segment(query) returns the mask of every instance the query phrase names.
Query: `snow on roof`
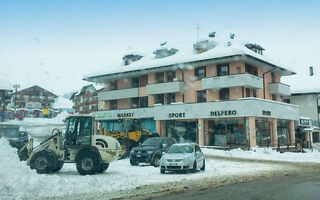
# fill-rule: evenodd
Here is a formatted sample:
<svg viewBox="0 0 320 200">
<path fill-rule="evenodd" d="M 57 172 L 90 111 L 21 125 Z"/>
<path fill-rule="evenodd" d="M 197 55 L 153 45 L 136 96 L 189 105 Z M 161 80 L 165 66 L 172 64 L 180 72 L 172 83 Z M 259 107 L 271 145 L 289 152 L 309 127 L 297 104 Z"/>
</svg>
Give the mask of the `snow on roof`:
<svg viewBox="0 0 320 200">
<path fill-rule="evenodd" d="M 0 90 L 13 90 L 9 81 L 8 81 L 4 78 L 1 76 L 0 77 Z"/>
<path fill-rule="evenodd" d="M 117 64 L 103 67 L 104 69 L 88 75 L 84 76 L 84 80 L 88 80 L 90 78 L 101 76 L 121 73 L 140 70 L 148 69 L 158 67 L 187 63 L 193 62 L 224 57 L 242 55 L 247 55 L 259 60 L 263 61 L 283 69 L 287 71 L 291 74 L 295 74 L 295 71 L 276 62 L 263 55 L 258 54 L 244 46 L 243 42 L 233 39 L 228 39 L 228 40 L 216 38 L 206 38 L 210 41 L 214 41 L 218 44 L 216 47 L 205 52 L 199 54 L 195 52 L 193 48 L 193 44 L 183 44 L 171 45 L 169 46 L 180 50 L 173 55 L 163 58 L 155 58 L 155 55 L 151 54 L 146 55 L 138 61 L 132 63 L 128 65 L 124 66 L 121 59 Z M 165 47 L 169 47 L 166 44 Z M 203 39 L 199 41 L 203 41 Z"/>
<path fill-rule="evenodd" d="M 72 108 L 73 104 L 71 100 L 65 98 L 60 96 L 61 97 L 59 97 L 56 99 L 54 105 L 53 103 L 53 107 L 54 109 L 65 108 Z"/>
<path fill-rule="evenodd" d="M 306 69 L 305 72 L 299 73 L 295 75 L 286 77 L 282 77 L 282 82 L 290 85 L 291 87 L 291 93 L 293 94 L 297 94 L 316 93 L 320 93 L 320 73 L 315 74 L 312 76 L 311 77 Z"/>
</svg>

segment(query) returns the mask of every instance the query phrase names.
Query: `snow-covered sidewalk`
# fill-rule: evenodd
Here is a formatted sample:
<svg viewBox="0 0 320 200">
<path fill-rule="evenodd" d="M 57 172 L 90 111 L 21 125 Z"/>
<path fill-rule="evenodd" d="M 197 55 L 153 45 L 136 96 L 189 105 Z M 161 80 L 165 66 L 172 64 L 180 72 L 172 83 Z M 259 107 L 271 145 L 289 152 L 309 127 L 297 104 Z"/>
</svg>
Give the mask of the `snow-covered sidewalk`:
<svg viewBox="0 0 320 200">
<path fill-rule="evenodd" d="M 312 163 L 320 163 L 320 152 L 316 150 L 315 149 L 312 153 L 311 151 L 307 151 L 307 153 L 297 153 L 289 152 L 281 153 L 277 151 L 270 148 L 253 148 L 249 151 L 245 151 L 241 149 L 233 149 L 228 151 L 211 149 L 206 148 L 202 148 L 202 149 L 205 154 L 205 155 L 209 155 L 228 158 L 238 158 L 247 159 L 258 160 L 279 161 L 287 162 Z"/>
<path fill-rule="evenodd" d="M 252 174 L 263 171 L 272 171 L 282 168 L 278 165 L 246 163 L 235 162 L 216 160 L 207 160 L 206 167 L 206 171 L 198 172 L 194 174 L 160 174 L 159 168 L 151 166 L 138 166 L 134 167 L 130 165 L 128 159 L 120 160 L 113 162 L 105 173 L 88 176 L 82 176 L 77 173 L 75 164 L 65 164 L 60 173 L 46 175 L 44 174 L 40 175 L 26 165 L 26 162 L 20 162 L 15 149 L 11 148 L 5 138 L 0 138 L 0 193 L 1 199 L 41 198 L 46 197 L 61 196 L 69 194 L 81 194 L 103 192 L 115 192 L 121 190 L 132 189 L 144 185 L 180 181 L 193 180 L 205 178 L 216 178 L 228 175 L 238 175 L 252 173 Z"/>
</svg>

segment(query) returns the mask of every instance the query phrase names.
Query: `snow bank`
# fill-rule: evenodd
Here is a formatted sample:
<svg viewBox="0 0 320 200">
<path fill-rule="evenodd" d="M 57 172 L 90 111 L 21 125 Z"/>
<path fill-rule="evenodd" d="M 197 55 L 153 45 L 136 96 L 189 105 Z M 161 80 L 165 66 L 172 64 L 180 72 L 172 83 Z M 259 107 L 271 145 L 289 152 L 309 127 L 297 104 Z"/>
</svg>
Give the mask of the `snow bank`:
<svg viewBox="0 0 320 200">
<path fill-rule="evenodd" d="M 241 149 L 235 149 L 228 151 L 219 150 L 203 148 L 203 152 L 207 155 L 219 156 L 223 157 L 236 158 L 253 159 L 264 160 L 276 161 L 295 162 L 307 162 L 320 163 L 320 152 L 315 150 L 314 152 L 309 151 L 306 153 L 297 153 L 289 152 L 281 153 L 274 150 L 270 148 L 253 148 L 249 151 L 245 151 Z"/>
<path fill-rule="evenodd" d="M 193 174 L 160 174 L 159 168 L 147 165 L 131 167 L 128 159 L 120 160 L 112 163 L 106 173 L 88 176 L 82 176 L 77 173 L 75 164 L 65 164 L 60 173 L 46 175 L 44 174 L 40 175 L 26 165 L 26 162 L 20 162 L 15 149 L 11 148 L 8 143 L 4 138 L 0 138 L 0 195 L 2 199 L 40 198 L 58 196 L 69 194 L 79 194 L 103 192 L 112 192 L 129 189 L 148 184 L 169 182 L 211 177 L 213 178 L 226 175 L 232 175 L 248 173 L 254 173 L 267 170 L 271 171 L 281 167 L 276 165 L 260 164 L 244 163 L 224 161 L 207 160 L 205 172 L 200 172 Z"/>
<path fill-rule="evenodd" d="M 64 111 L 60 113 L 54 118 L 25 118 L 22 120 L 10 120 L 3 123 L 4 124 L 8 124 L 27 125 L 39 126 L 44 125 L 60 125 L 64 124 L 63 120 L 69 115 L 66 111 Z"/>
</svg>

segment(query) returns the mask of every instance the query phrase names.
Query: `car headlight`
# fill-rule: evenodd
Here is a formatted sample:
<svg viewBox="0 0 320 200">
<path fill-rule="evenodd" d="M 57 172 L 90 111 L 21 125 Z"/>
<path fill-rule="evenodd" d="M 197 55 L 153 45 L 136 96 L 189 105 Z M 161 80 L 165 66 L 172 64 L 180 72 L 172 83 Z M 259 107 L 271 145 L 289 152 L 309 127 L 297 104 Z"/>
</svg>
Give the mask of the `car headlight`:
<svg viewBox="0 0 320 200">
<path fill-rule="evenodd" d="M 152 151 L 147 151 L 148 154 L 152 154 L 154 152 Z"/>
</svg>

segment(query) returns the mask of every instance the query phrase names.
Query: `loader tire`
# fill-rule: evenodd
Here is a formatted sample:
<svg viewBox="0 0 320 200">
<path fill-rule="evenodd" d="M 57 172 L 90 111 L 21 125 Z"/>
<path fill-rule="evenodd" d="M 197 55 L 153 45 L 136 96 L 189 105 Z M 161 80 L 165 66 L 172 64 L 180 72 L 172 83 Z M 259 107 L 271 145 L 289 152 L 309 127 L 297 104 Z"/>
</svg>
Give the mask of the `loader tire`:
<svg viewBox="0 0 320 200">
<path fill-rule="evenodd" d="M 58 162 L 55 155 L 52 151 L 48 150 L 44 150 L 39 152 L 38 152 L 34 155 L 30 161 L 30 168 L 32 169 L 36 169 L 36 172 L 40 174 L 47 174 L 53 172 L 54 168 L 55 170 L 57 166 L 57 162 Z"/>
<path fill-rule="evenodd" d="M 106 171 L 108 169 L 109 165 L 109 163 L 101 163 L 99 166 L 98 170 L 97 171 L 98 173 L 102 173 Z"/>
<path fill-rule="evenodd" d="M 52 170 L 53 173 L 57 172 L 61 170 L 64 164 L 64 162 L 60 161 L 58 161 L 56 166 L 57 167 Z"/>
<path fill-rule="evenodd" d="M 100 170 L 100 161 L 98 155 L 94 152 L 87 150 L 89 151 L 85 151 L 81 152 L 81 153 L 76 161 L 76 167 L 79 174 L 84 175 L 92 175 L 97 173 L 102 170 Z"/>
</svg>

